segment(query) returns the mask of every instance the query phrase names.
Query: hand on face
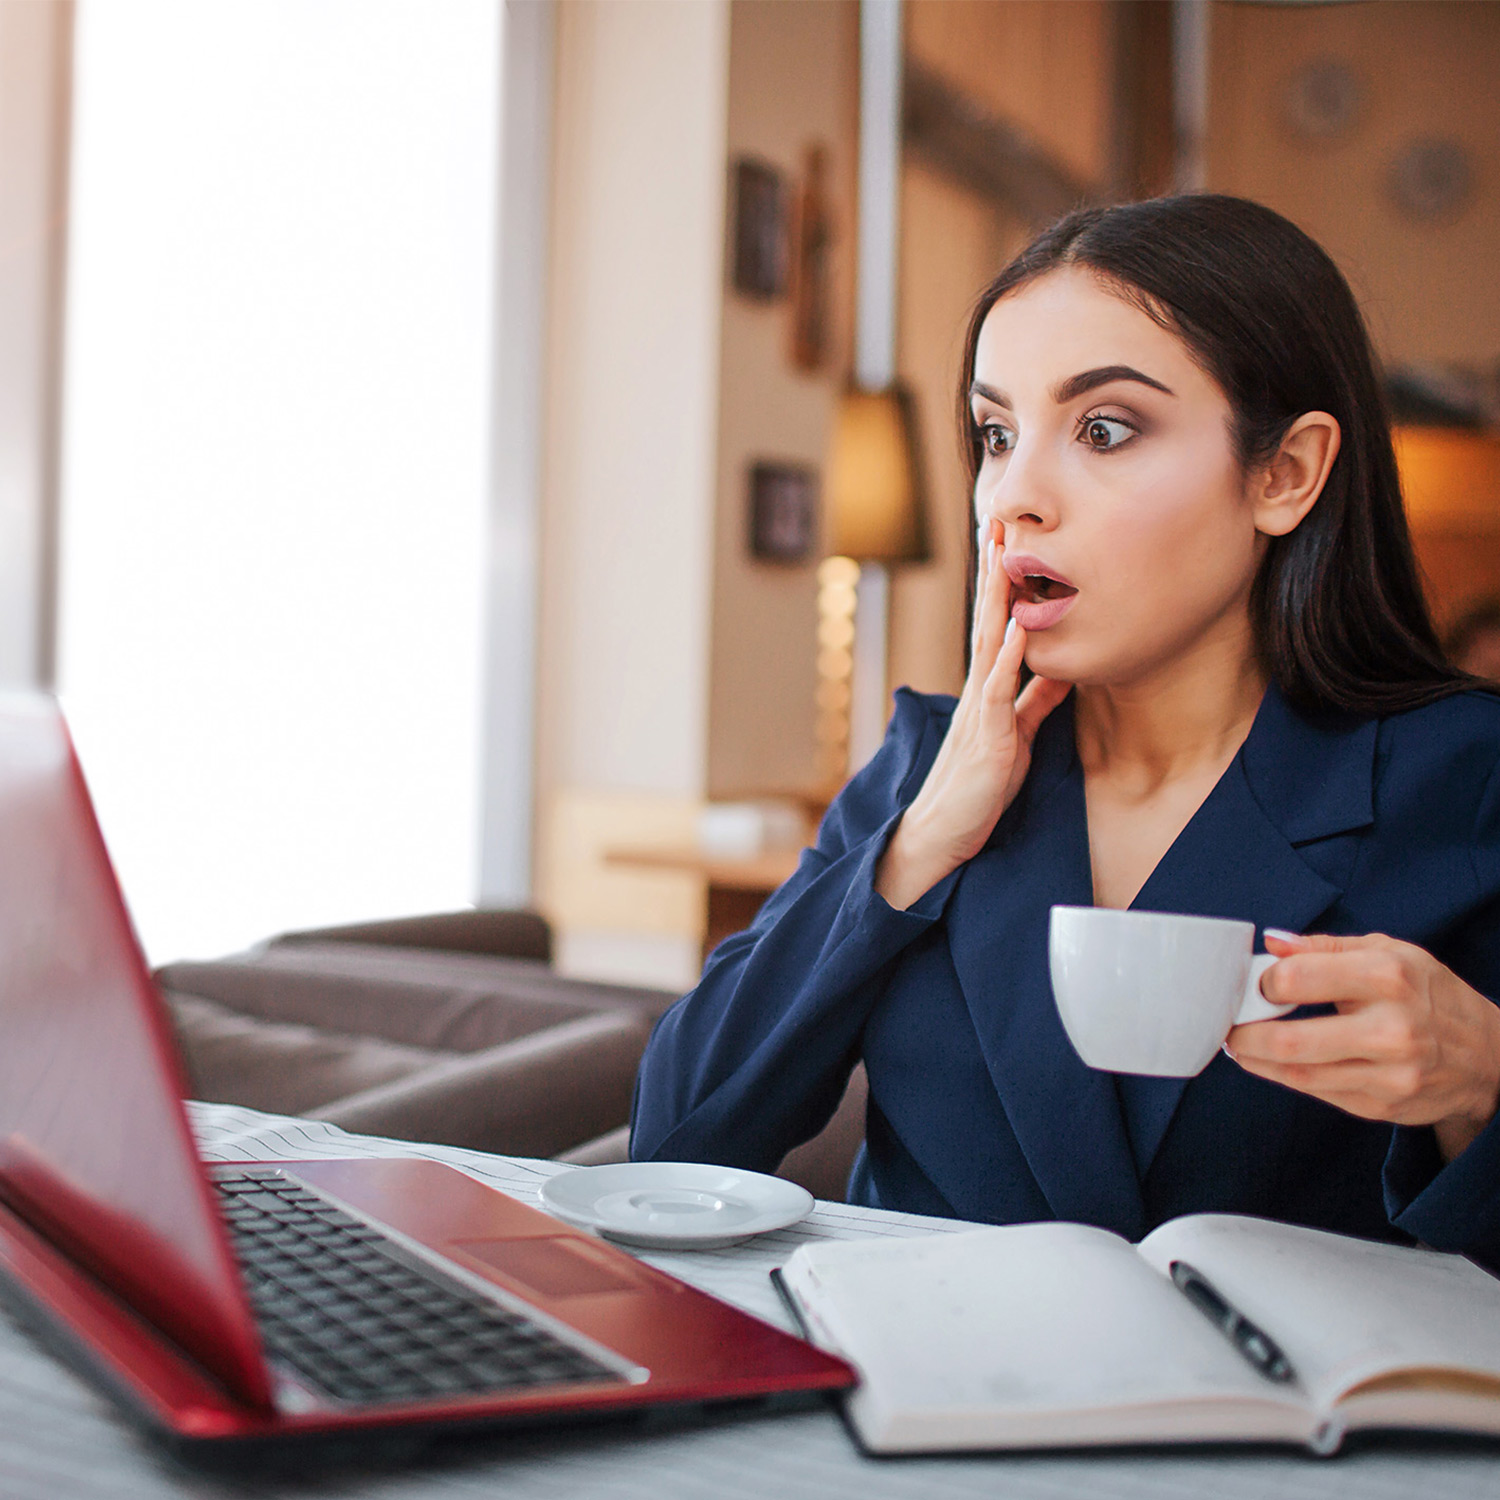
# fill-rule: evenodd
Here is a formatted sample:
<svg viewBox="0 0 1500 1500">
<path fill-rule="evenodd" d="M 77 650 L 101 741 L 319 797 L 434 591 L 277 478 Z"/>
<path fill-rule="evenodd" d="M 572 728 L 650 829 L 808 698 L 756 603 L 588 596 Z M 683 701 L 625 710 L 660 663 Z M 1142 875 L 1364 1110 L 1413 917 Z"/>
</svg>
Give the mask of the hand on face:
<svg viewBox="0 0 1500 1500">
<path fill-rule="evenodd" d="M 988 524 L 981 528 L 981 556 L 970 669 L 947 734 L 931 770 L 888 847 L 877 878 L 877 889 L 891 905 L 901 910 L 981 849 L 1027 775 L 1032 743 L 1042 720 L 1066 697 L 1071 684 L 1034 677 L 1017 699 L 1020 672 L 1027 644 L 1027 630 L 1010 620 L 1011 584 L 999 563 L 1000 539 Z"/>
<path fill-rule="evenodd" d="M 1360 1117 L 1407 1125 L 1433 1125 L 1445 1160 L 1454 1158 L 1494 1116 L 1500 1096 L 1500 1010 L 1421 948 L 1380 935 L 1352 937 L 1310 936 L 1287 940 L 1267 935 L 1267 949 L 1280 959 L 1262 978 L 1262 991 L 1270 1001 L 1294 1004 L 1334 1003 L 1337 1016 L 1260 1022 L 1234 1027 L 1225 1045 L 1231 1056 L 1249 1072 L 1313 1096 Z"/>
</svg>

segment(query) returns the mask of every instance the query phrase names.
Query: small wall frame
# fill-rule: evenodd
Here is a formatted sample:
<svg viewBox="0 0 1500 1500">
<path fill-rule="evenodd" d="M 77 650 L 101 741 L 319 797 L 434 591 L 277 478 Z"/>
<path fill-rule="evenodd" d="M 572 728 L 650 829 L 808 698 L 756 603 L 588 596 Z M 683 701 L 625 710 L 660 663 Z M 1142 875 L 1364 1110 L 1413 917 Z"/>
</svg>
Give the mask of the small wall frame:
<svg viewBox="0 0 1500 1500">
<path fill-rule="evenodd" d="M 749 470 L 748 501 L 748 526 L 751 555 L 758 560 L 786 564 L 810 562 L 817 547 L 819 475 L 814 467 L 792 463 L 763 461 L 754 463 Z"/>
<path fill-rule="evenodd" d="M 733 168 L 734 231 L 733 250 L 733 283 L 736 290 L 755 299 L 769 300 L 782 296 L 787 288 L 789 247 L 788 196 L 783 176 L 774 166 L 753 158 L 739 158 Z"/>
</svg>

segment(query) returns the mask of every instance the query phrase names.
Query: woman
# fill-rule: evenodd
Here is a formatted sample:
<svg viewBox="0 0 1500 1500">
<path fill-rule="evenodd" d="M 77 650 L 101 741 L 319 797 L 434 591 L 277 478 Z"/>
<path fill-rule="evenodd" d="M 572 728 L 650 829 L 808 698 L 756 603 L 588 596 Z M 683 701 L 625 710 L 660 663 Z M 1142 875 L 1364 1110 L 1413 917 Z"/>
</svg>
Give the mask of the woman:
<svg viewBox="0 0 1500 1500">
<path fill-rule="evenodd" d="M 710 1160 L 767 1170 L 825 1123 L 859 1057 L 871 1082 L 866 1143 L 850 1181 L 855 1202 L 996 1223 L 1064 1217 L 1138 1236 L 1180 1212 L 1233 1211 L 1500 1258 L 1500 1009 L 1500 850 L 1500 703 L 1445 664 L 1421 599 L 1374 362 L 1353 297 L 1329 257 L 1285 219 L 1245 200 L 1200 195 L 1076 213 L 1043 234 L 982 295 L 969 328 L 961 393 L 979 539 L 970 669 L 959 699 L 901 692 L 884 746 L 831 807 L 816 844 L 751 928 L 716 949 L 698 986 L 660 1022 L 640 1070 L 633 1139 L 635 1157 Z M 1051 994 L 1046 961 L 1049 907 L 1088 903 L 1253 919 L 1278 962 L 1263 979 L 1267 997 L 1315 1009 L 1233 1030 L 1223 1054 L 1193 1080 L 1114 1076 L 1088 1070 L 1067 1042 Z"/>
</svg>

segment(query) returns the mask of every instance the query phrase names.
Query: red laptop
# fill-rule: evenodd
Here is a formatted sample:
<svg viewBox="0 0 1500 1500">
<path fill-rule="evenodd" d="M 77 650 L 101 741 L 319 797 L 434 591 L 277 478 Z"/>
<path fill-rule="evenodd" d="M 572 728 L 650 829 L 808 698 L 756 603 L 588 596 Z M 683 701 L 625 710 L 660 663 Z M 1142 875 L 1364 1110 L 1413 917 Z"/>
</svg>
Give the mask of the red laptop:
<svg viewBox="0 0 1500 1500">
<path fill-rule="evenodd" d="M 43 695 L 0 695 L 0 1294 L 48 1343 L 95 1378 L 156 1433 L 200 1454 L 383 1431 L 596 1417 L 650 1408 L 804 1395 L 853 1385 L 849 1366 L 449 1167 L 422 1160 L 347 1159 L 205 1166 L 198 1158 L 181 1102 L 182 1076 L 169 1021 L 135 940 L 59 710 Z"/>
</svg>

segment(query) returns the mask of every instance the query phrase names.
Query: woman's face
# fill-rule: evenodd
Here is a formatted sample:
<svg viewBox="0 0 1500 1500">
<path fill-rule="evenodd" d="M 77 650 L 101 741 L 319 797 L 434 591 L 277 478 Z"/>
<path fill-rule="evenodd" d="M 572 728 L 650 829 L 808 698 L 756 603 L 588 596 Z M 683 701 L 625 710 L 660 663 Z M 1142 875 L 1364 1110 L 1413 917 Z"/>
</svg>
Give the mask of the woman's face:
<svg viewBox="0 0 1500 1500">
<path fill-rule="evenodd" d="M 1233 447 L 1229 401 L 1178 339 L 1084 268 L 1066 268 L 1048 274 L 1001 299 L 980 328 L 970 395 L 983 455 L 974 495 L 978 519 L 1003 526 L 1003 564 L 1013 580 L 1012 613 L 1030 633 L 1025 659 L 1042 676 L 1087 685 L 1140 683 L 1215 640 L 1249 651 L 1248 598 L 1263 544 Z"/>
</svg>

